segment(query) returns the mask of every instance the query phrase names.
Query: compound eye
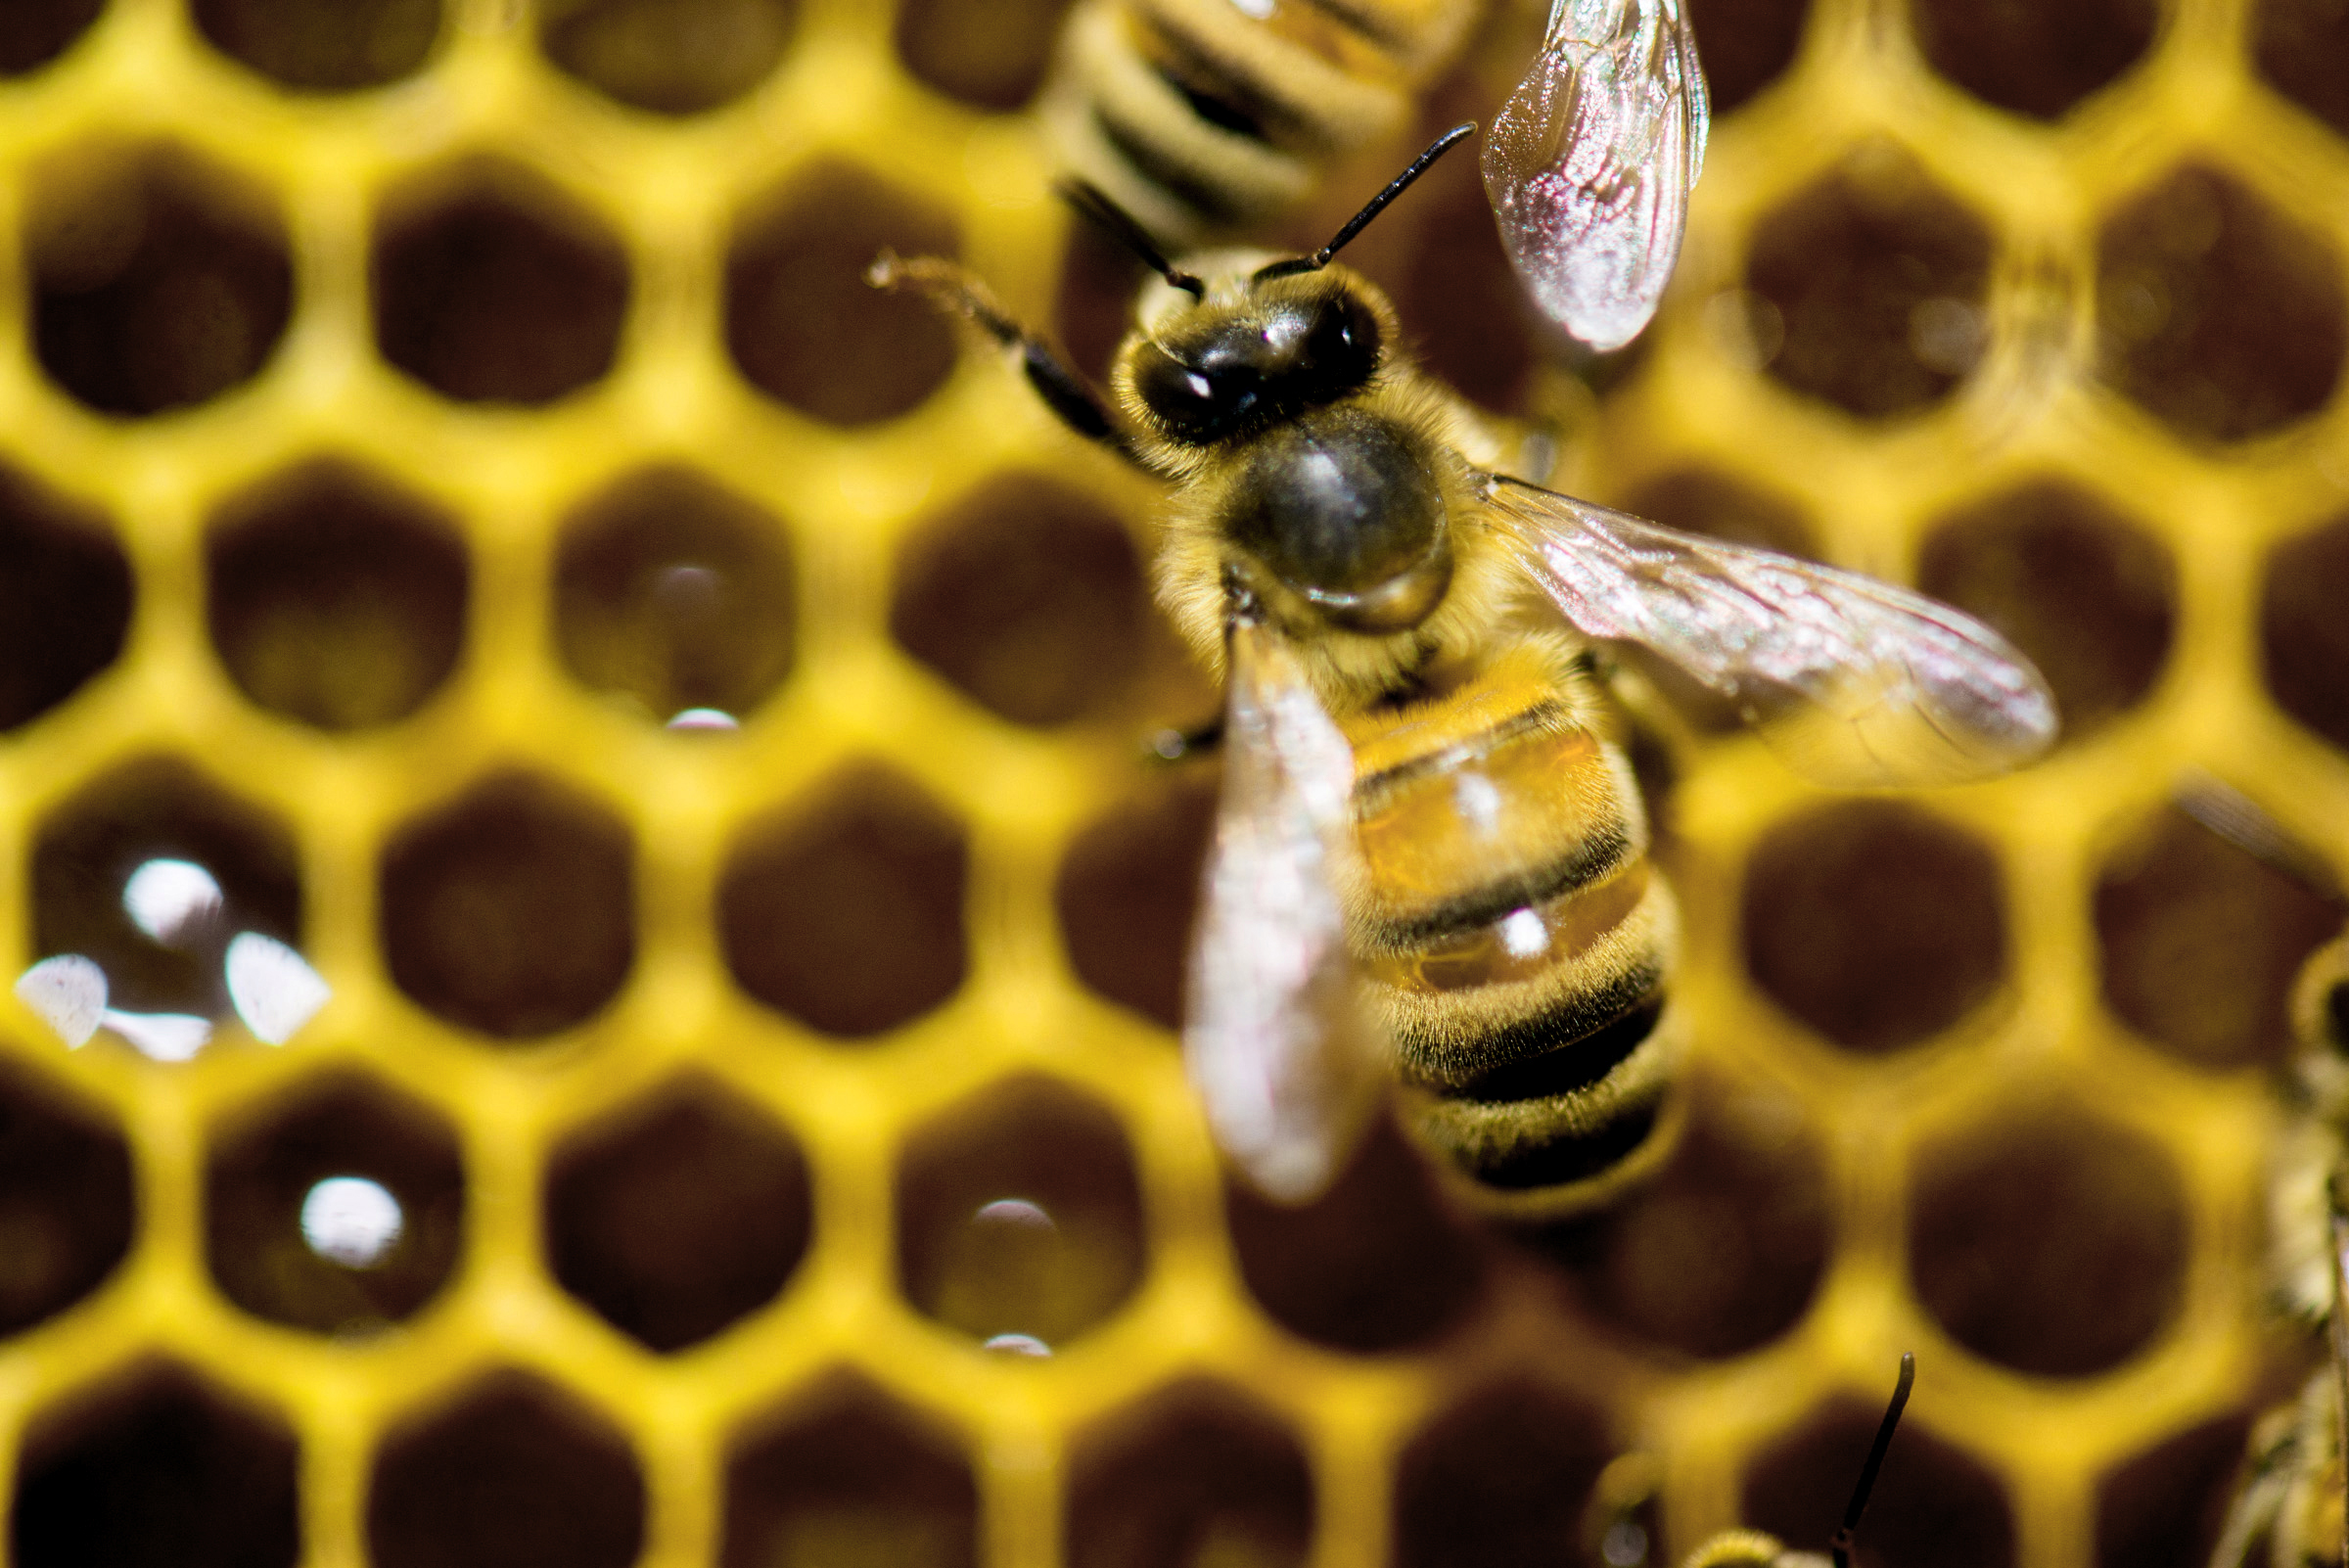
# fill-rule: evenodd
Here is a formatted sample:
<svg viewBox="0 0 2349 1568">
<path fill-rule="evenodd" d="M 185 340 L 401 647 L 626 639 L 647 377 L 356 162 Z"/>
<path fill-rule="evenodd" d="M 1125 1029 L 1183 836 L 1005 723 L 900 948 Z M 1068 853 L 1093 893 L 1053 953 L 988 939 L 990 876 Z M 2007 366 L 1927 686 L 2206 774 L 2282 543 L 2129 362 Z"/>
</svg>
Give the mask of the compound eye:
<svg viewBox="0 0 2349 1568">
<path fill-rule="evenodd" d="M 1368 307 L 1349 293 L 1321 300 L 1305 344 L 1304 360 L 1315 383 L 1330 389 L 1351 388 L 1368 380 L 1376 368 L 1380 346 L 1378 324 Z"/>
<path fill-rule="evenodd" d="M 1263 380 L 1251 366 L 1227 364 L 1202 367 L 1180 362 L 1152 344 L 1137 358 L 1133 374 L 1135 391 L 1143 403 L 1176 439 L 1211 440 L 1256 404 Z"/>
</svg>

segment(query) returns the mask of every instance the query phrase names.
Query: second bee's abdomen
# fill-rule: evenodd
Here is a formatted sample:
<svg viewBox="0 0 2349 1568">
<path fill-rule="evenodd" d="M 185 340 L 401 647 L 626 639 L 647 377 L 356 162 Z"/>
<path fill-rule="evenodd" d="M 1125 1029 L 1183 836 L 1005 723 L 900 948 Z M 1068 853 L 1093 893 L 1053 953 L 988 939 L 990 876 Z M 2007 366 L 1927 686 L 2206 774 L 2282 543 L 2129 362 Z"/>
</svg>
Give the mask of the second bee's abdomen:
<svg viewBox="0 0 2349 1568">
<path fill-rule="evenodd" d="M 1676 1054 L 1665 1015 L 1665 986 L 1678 939 L 1672 893 L 1647 858 L 1647 831 L 1635 784 L 1620 750 L 1582 720 L 1589 709 L 1535 646 L 1503 657 L 1451 697 L 1375 735 L 1357 734 L 1356 830 L 1361 854 L 1354 941 L 1372 996 L 1389 1026 L 1420 1133 L 1491 1188 L 1523 1196 L 1510 1206 L 1553 1214 L 1596 1202 L 1663 1152 L 1659 1130 Z"/>
</svg>

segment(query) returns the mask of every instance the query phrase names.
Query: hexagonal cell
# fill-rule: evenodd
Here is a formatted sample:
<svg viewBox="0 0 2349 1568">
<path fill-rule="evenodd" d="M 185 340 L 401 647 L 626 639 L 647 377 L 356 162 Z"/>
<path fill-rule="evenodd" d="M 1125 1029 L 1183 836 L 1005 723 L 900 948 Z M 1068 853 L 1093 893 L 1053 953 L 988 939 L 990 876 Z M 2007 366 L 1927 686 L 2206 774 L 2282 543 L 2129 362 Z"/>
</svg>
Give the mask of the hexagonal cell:
<svg viewBox="0 0 2349 1568">
<path fill-rule="evenodd" d="M 277 84 L 306 91 L 341 92 L 384 86 L 421 69 L 440 31 L 442 0 L 193 0 L 193 19 L 201 34 L 216 49 Z"/>
<path fill-rule="evenodd" d="M 1377 1120 L 1354 1161 L 1319 1200 L 1296 1208 L 1271 1203 L 1233 1179 L 1225 1182 L 1226 1228 L 1245 1287 L 1268 1315 L 1304 1339 L 1355 1353 L 1390 1352 L 1433 1340 L 1460 1320 L 1481 1294 L 1488 1268 L 1483 1238 L 1449 1211 L 1425 1166 L 1387 1118 Z"/>
<path fill-rule="evenodd" d="M 273 353 L 292 314 L 293 277 L 282 221 L 270 197 L 185 149 L 162 144 L 77 152 L 40 172 L 27 206 L 23 238 L 33 285 L 32 336 L 35 352 L 47 376 L 74 398 L 101 413 L 142 417 L 207 401 L 255 377 Z"/>
<path fill-rule="evenodd" d="M 22 1332 L 71 1307 L 109 1277 L 129 1249 L 136 1212 L 130 1154 L 121 1130 L 101 1110 L 81 1104 L 24 1067 L 0 1063 L 0 1337 Z"/>
<path fill-rule="evenodd" d="M 1017 474 L 997 476 L 926 522 L 909 536 L 899 554 L 890 631 L 905 650 L 982 706 L 1015 723 L 1045 727 L 1101 712 L 1125 690 L 1138 669 L 1147 598 L 1136 549 L 1115 512 L 1047 479 Z"/>
<path fill-rule="evenodd" d="M 1239 1392 L 1196 1380 L 1161 1392 L 1082 1435 L 1070 1465 L 1066 1558 L 1069 1568 L 1173 1568 L 1188 1564 L 1233 1563 L 1258 1568 L 1299 1568 L 1307 1559 L 1314 1524 L 1314 1489 L 1305 1456 L 1285 1427 Z"/>
<path fill-rule="evenodd" d="M 1935 523 L 1918 561 L 1919 588 L 1973 615 L 2003 633 L 2037 665 L 2056 697 L 2066 741 L 2075 741 L 2142 699 L 2154 684 L 2169 653 L 2176 615 L 2177 572 L 2168 547 L 2095 495 L 2061 481 L 2042 479 L 1945 516 Z"/>
<path fill-rule="evenodd" d="M 2335 746 L 2349 751 L 2349 625 L 2337 612 L 2349 590 L 2349 515 L 2306 535 L 2280 545 L 2269 558 L 2262 586 L 2259 631 L 2265 680 L 2273 699 L 2285 713 Z"/>
<path fill-rule="evenodd" d="M 1622 501 L 1622 509 L 1672 528 L 1806 559 L 1818 559 L 1818 546 L 1807 510 L 1797 501 L 1707 467 L 1675 469 L 1641 483 Z"/>
<path fill-rule="evenodd" d="M 584 504 L 565 523 L 555 569 L 555 636 L 560 657 L 573 677 L 591 689 L 624 695 L 664 723 L 689 710 L 714 711 L 738 719 L 764 703 L 792 669 L 796 621 L 796 573 L 788 535 L 766 512 L 683 467 L 664 466 L 637 472 Z"/>
<path fill-rule="evenodd" d="M 0 76 L 19 75 L 37 69 L 59 57 L 86 31 L 104 10 L 105 0 L 22 0 L 0 15 Z"/>
<path fill-rule="evenodd" d="M 340 1075 L 309 1082 L 259 1109 L 239 1116 L 212 1133 L 205 1179 L 205 1238 L 208 1267 L 221 1292 L 245 1311 L 266 1319 L 328 1333 L 362 1333 L 407 1318 L 428 1304 L 454 1271 L 464 1241 L 464 1175 L 456 1136 L 439 1112 L 365 1076 Z"/>
<path fill-rule="evenodd" d="M 733 979 L 753 997 L 823 1033 L 850 1038 L 883 1034 L 937 1008 L 960 988 L 967 966 L 963 916 L 968 854 L 960 824 L 914 785 L 876 763 L 852 766 L 784 812 L 744 830 L 729 851 L 716 897 L 718 935 Z"/>
<path fill-rule="evenodd" d="M 2279 91 L 2336 131 L 2349 136 L 2349 82 L 2333 66 L 2349 48 L 2349 12 L 2332 0 L 2260 0 L 2254 9 L 2253 51 L 2258 73 Z"/>
<path fill-rule="evenodd" d="M 175 1060 L 205 1042 L 200 1036 L 183 1040 L 186 1050 L 146 1035 L 142 1022 L 158 1018 L 219 1019 L 235 1011 L 226 958 L 233 942 L 250 931 L 298 947 L 303 902 L 295 845 L 281 824 L 221 789 L 186 761 L 156 757 L 129 763 L 76 791 L 39 826 L 30 854 L 33 946 L 40 957 L 76 954 L 94 963 L 105 979 L 106 1026 L 149 1054 Z"/>
<path fill-rule="evenodd" d="M 1614 1454 L 1604 1414 L 1570 1396 L 1525 1380 L 1469 1395 L 1413 1437 L 1401 1455 L 1393 1497 L 1396 1568 L 1485 1568 L 1497 1563 L 1544 1563 L 1576 1560 L 1586 1500 L 1599 1472 Z"/>
<path fill-rule="evenodd" d="M 388 362 L 445 396 L 460 401 L 544 405 L 599 380 L 612 369 L 633 288 L 627 255 L 600 219 L 541 176 L 503 159 L 475 158 L 415 180 L 388 199 L 375 226 L 370 270 L 377 346 Z"/>
<path fill-rule="evenodd" d="M 2157 0 L 2092 0 L 2086 4 L 2050 7 L 2017 0 L 1911 0 L 1911 23 L 1920 50 L 1935 71 L 1987 104 L 2043 120 L 2052 120 L 2132 67 L 2149 49 L 2160 18 Z"/>
<path fill-rule="evenodd" d="M 2281 1063 L 2292 1049 L 2286 1004 L 2302 960 L 2340 929 L 2340 910 L 2299 880 L 2226 839 L 2175 807 L 2165 807 L 2116 850 L 2098 878 L 2093 910 L 2100 945 L 2102 993 L 2106 1006 L 2158 1048 L 2196 1066 L 2217 1070 Z"/>
<path fill-rule="evenodd" d="M 1922 1426 L 1912 1406 L 1885 1458 L 1859 1533 L 1855 1561 L 1865 1564 L 1900 1563 L 1903 1568 L 2010 1568 L 2015 1559 L 2015 1526 L 2004 1488 L 1989 1467 Z M 1818 1550 L 1834 1537 L 1882 1417 L 1884 1407 L 1846 1396 L 1837 1400 L 1772 1445 L 1748 1469 L 1742 1489 L 1742 1518 L 1799 1549 Z"/>
<path fill-rule="evenodd" d="M 1217 807 L 1215 775 L 1200 771 L 1155 780 L 1080 832 L 1071 843 L 1055 881 L 1055 900 L 1065 951 L 1079 979 L 1093 992 L 1174 1030 L 1180 1025 L 1187 952 Z"/>
<path fill-rule="evenodd" d="M 813 1225 L 808 1172 L 797 1144 L 772 1119 L 712 1082 L 689 1078 L 633 1100 L 620 1111 L 566 1137 L 551 1159 L 544 1195 L 544 1230 L 549 1266 L 560 1284 L 622 1331 L 660 1353 L 680 1350 L 717 1333 L 777 1296 L 806 1251 Z"/>
<path fill-rule="evenodd" d="M 1755 983 L 1791 1016 L 1846 1049 L 1876 1054 L 1915 1044 L 1952 1026 L 1998 991 L 2008 959 L 2002 876 L 1994 854 L 1965 831 L 1902 803 L 1854 799 L 1796 816 L 1773 827 L 1753 850 L 1745 871 L 1740 927 L 1746 966 Z"/>
<path fill-rule="evenodd" d="M 1776 311 L 1783 342 L 1767 366 L 1770 374 L 1794 391 L 1865 418 L 1918 411 L 1944 398 L 1980 358 L 1989 333 L 1985 302 L 1993 246 L 1983 222 L 1938 187 L 1907 152 L 1879 141 L 1858 149 L 1832 173 L 1762 219 L 1752 237 L 1746 279 L 1759 307 Z"/>
<path fill-rule="evenodd" d="M 2262 435 L 2314 414 L 2333 396 L 2349 333 L 2335 249 L 2327 240 L 2217 168 L 2188 163 L 2116 211 L 2104 224 L 2098 240 L 2098 374 L 2107 384 L 2185 436 L 2226 442 Z"/>
<path fill-rule="evenodd" d="M 2101 1478 L 2096 1493 L 2096 1540 L 2097 1568 L 2203 1568 L 2217 1546 L 2243 1458 L 2249 1420 L 2237 1413 L 2204 1422 L 2178 1434 L 2124 1461 Z"/>
<path fill-rule="evenodd" d="M 2188 1248 L 2184 1185 L 2161 1148 L 2075 1104 L 2047 1105 L 2044 1096 L 2003 1110 L 1947 1141 L 1919 1150 L 1910 1194 L 1910 1274 L 1917 1300 L 1953 1338 L 1986 1360 L 2043 1377 L 2086 1377 L 2106 1371 L 2142 1351 L 2166 1327 L 2181 1299 Z"/>
<path fill-rule="evenodd" d="M 33 1420 L 19 1466 L 11 1526 L 12 1560 L 24 1568 L 105 1565 L 109 1568 L 292 1568 L 299 1554 L 296 1439 L 279 1417 L 216 1389 L 195 1372 L 170 1363 L 152 1363 L 73 1393 Z"/>
<path fill-rule="evenodd" d="M 478 1380 L 450 1403 L 406 1422 L 384 1441 L 367 1491 L 366 1535 L 373 1568 L 628 1568 L 640 1553 L 645 1530 L 645 1492 L 637 1462 L 625 1436 L 605 1416 L 533 1374 L 506 1370 Z"/>
<path fill-rule="evenodd" d="M 953 254 L 959 242 L 951 216 L 845 161 L 824 161 L 799 174 L 782 190 L 752 208 L 735 230 L 726 268 L 725 334 L 729 350 L 741 374 L 760 392 L 803 413 L 837 426 L 858 426 L 905 414 L 929 396 L 953 369 L 958 351 L 951 328 L 926 302 L 910 295 L 880 293 L 864 283 L 864 270 L 885 247 L 904 255 Z"/>
<path fill-rule="evenodd" d="M 313 461 L 235 495 L 215 515 L 207 536 L 207 615 L 212 643 L 234 683 L 257 706 L 313 726 L 338 732 L 389 722 L 413 714 L 446 680 L 462 652 L 470 591 L 470 560 L 454 521 L 445 510 L 354 464 L 332 458 Z"/>
<path fill-rule="evenodd" d="M 979 1500 L 969 1464 L 955 1440 L 932 1421 L 846 1374 L 835 1374 L 774 1414 L 748 1424 L 730 1446 L 726 1467 L 721 1568 L 772 1568 L 779 1564 L 889 1564 L 893 1568 L 976 1568 Z"/>
<path fill-rule="evenodd" d="M 504 1039 L 528 1039 L 580 1024 L 605 1006 L 625 983 L 634 959 L 633 844 L 626 826 L 606 808 L 558 785 L 522 773 L 505 773 L 477 784 L 461 797 L 408 821 L 387 843 L 380 863 L 378 917 L 383 951 L 392 979 L 410 998 L 452 1024 Z"/>
<path fill-rule="evenodd" d="M 905 1299 L 920 1314 L 997 1348 L 1037 1355 L 1057 1349 L 1108 1318 L 1137 1287 L 1146 1262 L 1145 1222 L 1131 1150 L 1116 1118 L 1092 1100 L 1049 1079 L 1018 1078 L 989 1087 L 914 1132 L 903 1146 L 897 1188 L 898 1282 Z"/>
<path fill-rule="evenodd" d="M 948 96 L 982 109 L 1006 112 L 1024 108 L 1040 86 L 1050 62 L 1062 20 L 1073 0 L 1013 0 L 1004 4 L 984 0 L 906 0 L 896 17 L 895 45 L 899 62 L 913 77 Z"/>
<path fill-rule="evenodd" d="M 1569 1268 L 1583 1298 L 1603 1316 L 1643 1339 L 1694 1357 L 1723 1358 L 1757 1350 L 1803 1319 L 1824 1271 L 1834 1232 L 1819 1154 L 1798 1101 L 1764 1086 L 1740 1087 L 1701 1076 L 1692 1084 L 1690 1120 L 1663 1173 L 1625 1203 L 1592 1221 L 1560 1230 L 1544 1247 Z"/>
<path fill-rule="evenodd" d="M 135 593 L 131 571 L 104 514 L 75 503 L 12 469 L 0 465 L 0 730 L 18 728 L 58 706 L 120 655 Z"/>
<path fill-rule="evenodd" d="M 1799 50 L 1808 20 L 1809 0 L 1685 0 L 1686 10 L 1697 36 L 1711 97 L 1712 114 L 1718 116 L 1734 111 L 1784 72 Z"/>
<path fill-rule="evenodd" d="M 665 115 L 688 115 L 718 108 L 747 94 L 768 75 L 788 48 L 797 21 L 797 0 L 554 0 L 540 8 L 539 47 L 558 69 L 619 103 Z"/>
</svg>

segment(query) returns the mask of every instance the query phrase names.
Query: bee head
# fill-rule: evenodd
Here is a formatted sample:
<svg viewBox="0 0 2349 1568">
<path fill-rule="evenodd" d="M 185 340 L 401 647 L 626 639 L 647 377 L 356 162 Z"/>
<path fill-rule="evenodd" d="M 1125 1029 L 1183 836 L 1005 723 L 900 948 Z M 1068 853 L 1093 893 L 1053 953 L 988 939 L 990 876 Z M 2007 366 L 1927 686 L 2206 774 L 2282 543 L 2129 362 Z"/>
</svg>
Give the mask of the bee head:
<svg viewBox="0 0 2349 1568">
<path fill-rule="evenodd" d="M 1318 273 L 1260 280 L 1261 274 L 1248 274 L 1235 290 L 1219 277 L 1218 287 L 1196 301 L 1177 301 L 1130 341 L 1116 371 L 1120 391 L 1158 435 L 1178 446 L 1207 446 L 1259 434 L 1276 422 L 1333 403 L 1366 387 L 1377 371 L 1387 332 L 1365 288 L 1356 288 L 1345 274 Z"/>
</svg>

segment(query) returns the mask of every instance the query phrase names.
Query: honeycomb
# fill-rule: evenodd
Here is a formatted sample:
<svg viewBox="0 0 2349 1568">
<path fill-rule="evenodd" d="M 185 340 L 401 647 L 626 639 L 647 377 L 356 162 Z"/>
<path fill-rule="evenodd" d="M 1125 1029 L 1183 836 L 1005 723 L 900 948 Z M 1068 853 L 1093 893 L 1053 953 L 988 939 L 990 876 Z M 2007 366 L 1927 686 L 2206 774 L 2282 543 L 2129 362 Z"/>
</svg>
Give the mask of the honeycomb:
<svg viewBox="0 0 2349 1568">
<path fill-rule="evenodd" d="M 1061 433 L 1000 362 L 857 276 L 878 248 L 957 254 L 1096 369 L 1115 341 L 1131 273 L 1058 206 L 1032 120 L 1058 0 L 13 0 L 0 31 L 0 951 L 99 964 L 119 1025 L 75 1051 L 13 996 L 0 1013 L 0 1426 L 16 1566 L 1372 1565 L 1601 1562 L 1594 1482 L 1619 1453 L 1655 1484 L 1603 1559 L 1663 1561 L 1738 1519 L 1816 1547 L 1832 1530 L 1901 1350 L 1918 1353 L 1918 1385 L 1863 1537 L 1863 1561 L 1973 1568 L 2200 1564 L 2257 1411 L 2309 1354 L 2260 1319 L 2261 1171 L 2291 974 L 2340 909 L 2171 804 L 2182 779 L 2210 774 L 2249 795 L 2314 861 L 2349 869 L 2349 16 L 2335 0 L 1690 0 L 1720 115 L 1682 266 L 1652 334 L 1617 362 L 1569 369 L 1527 322 L 1464 158 L 1445 165 L 1349 253 L 1391 288 L 1433 367 L 1490 409 L 1554 422 L 1579 494 L 1914 582 L 1994 622 L 2043 665 L 2069 724 L 2053 758 L 2013 779 L 1915 797 L 1817 791 L 1698 712 L 1650 748 L 1697 1041 L 1689 1135 L 1651 1188 L 1579 1228 L 1503 1235 L 1459 1215 L 1391 1130 L 1316 1206 L 1271 1208 L 1220 1174 L 1170 1033 L 1214 768 L 1145 763 L 1141 736 L 1215 709 L 1147 602 L 1154 485 Z M 231 930 L 299 949 L 333 996 L 282 1048 L 236 1023 L 219 978 Z M 1502 4 L 1425 118 L 1487 114 L 1522 63 L 1542 7 Z M 159 863 L 203 866 L 212 891 L 173 926 L 126 915 L 127 877 Z M 400 1225 L 368 1245 L 303 1228 L 333 1194 Z M 165 1034 L 170 1015 L 218 1026 L 190 1061 Z M 1348 210 L 1402 148 L 1328 196 Z"/>
</svg>

